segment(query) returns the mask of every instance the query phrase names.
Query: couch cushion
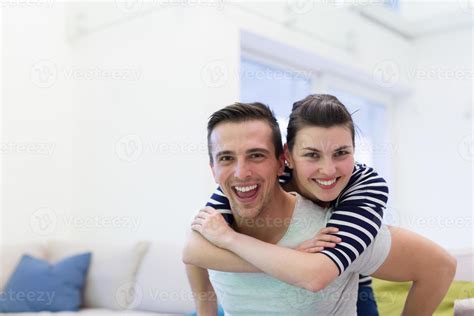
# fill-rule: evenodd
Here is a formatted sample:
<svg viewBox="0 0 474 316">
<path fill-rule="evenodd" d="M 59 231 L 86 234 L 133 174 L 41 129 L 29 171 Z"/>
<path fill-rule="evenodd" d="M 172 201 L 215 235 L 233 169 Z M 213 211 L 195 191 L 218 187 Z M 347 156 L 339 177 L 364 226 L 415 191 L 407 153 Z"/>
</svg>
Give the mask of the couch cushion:
<svg viewBox="0 0 474 316">
<path fill-rule="evenodd" d="M 46 248 L 44 244 L 35 242 L 28 243 L 23 243 L 7 244 L 1 245 L 0 252 L 0 291 L 4 289 L 6 283 L 17 265 L 21 258 L 24 254 L 28 254 L 36 258 L 43 259 L 47 258 Z"/>
<path fill-rule="evenodd" d="M 181 260 L 183 245 L 175 242 L 153 242 L 143 260 L 137 275 L 135 287 L 135 300 L 129 307 L 134 310 L 142 310 L 166 313 L 191 313 L 194 309 L 194 303 L 191 290 L 188 283 L 184 265 Z"/>
<path fill-rule="evenodd" d="M 65 258 L 53 264 L 50 263 L 45 260 L 35 258 L 29 255 L 24 255 L 17 266 L 6 285 L 3 293 L 0 293 L 0 312 L 15 312 L 19 313 L 24 312 L 47 311 L 57 312 L 58 311 L 78 311 L 81 304 L 82 292 L 91 257 L 91 253 L 86 253 Z"/>
<path fill-rule="evenodd" d="M 53 241 L 48 244 L 48 256 L 50 260 L 55 260 L 75 253 L 89 251 L 93 253 L 85 288 L 83 306 L 89 308 L 102 308 L 118 310 L 127 308 L 130 303 L 130 294 L 133 290 L 132 286 L 140 263 L 149 246 L 149 242 L 143 242 L 124 244 L 114 244 L 97 242 L 87 243 Z"/>
</svg>

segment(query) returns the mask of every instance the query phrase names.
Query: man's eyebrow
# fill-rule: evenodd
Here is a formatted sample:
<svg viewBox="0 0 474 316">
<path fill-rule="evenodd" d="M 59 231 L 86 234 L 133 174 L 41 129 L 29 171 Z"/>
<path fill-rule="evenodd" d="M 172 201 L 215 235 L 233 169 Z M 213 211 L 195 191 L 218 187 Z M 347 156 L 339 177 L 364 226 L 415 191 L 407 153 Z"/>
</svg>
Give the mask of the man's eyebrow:
<svg viewBox="0 0 474 316">
<path fill-rule="evenodd" d="M 256 153 L 262 153 L 262 152 L 267 154 L 271 152 L 268 149 L 264 148 L 253 148 L 246 151 L 247 154 Z"/>
<path fill-rule="evenodd" d="M 234 153 L 233 151 L 227 150 L 223 150 L 225 151 L 221 151 L 216 154 L 216 157 L 219 157 L 225 155 L 233 155 Z"/>
</svg>

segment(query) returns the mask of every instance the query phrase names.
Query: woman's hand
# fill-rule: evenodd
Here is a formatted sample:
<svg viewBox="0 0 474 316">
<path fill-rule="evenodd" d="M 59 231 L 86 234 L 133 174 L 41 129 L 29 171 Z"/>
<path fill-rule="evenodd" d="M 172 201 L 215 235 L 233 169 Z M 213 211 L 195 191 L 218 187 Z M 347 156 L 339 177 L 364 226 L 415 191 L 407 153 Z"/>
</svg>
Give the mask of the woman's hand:
<svg viewBox="0 0 474 316">
<path fill-rule="evenodd" d="M 322 251 L 325 247 L 328 248 L 335 248 L 336 244 L 342 241 L 338 236 L 330 235 L 339 232 L 338 228 L 332 227 L 325 227 L 320 230 L 316 235 L 316 236 L 311 239 L 305 241 L 297 246 L 296 250 L 304 252 L 314 253 Z"/>
<path fill-rule="evenodd" d="M 200 211 L 196 216 L 191 224 L 191 228 L 199 233 L 210 242 L 219 247 L 225 248 L 226 243 L 231 242 L 232 237 L 235 232 L 227 223 L 222 215 L 217 211 L 213 208 L 208 206 L 200 210 Z"/>
</svg>

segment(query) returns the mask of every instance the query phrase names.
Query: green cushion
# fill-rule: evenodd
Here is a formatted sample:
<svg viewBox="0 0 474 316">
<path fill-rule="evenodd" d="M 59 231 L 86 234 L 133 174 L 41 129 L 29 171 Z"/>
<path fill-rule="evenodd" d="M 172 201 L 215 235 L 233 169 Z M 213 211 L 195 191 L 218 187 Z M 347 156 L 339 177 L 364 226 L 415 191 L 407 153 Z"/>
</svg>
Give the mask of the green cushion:
<svg viewBox="0 0 474 316">
<path fill-rule="evenodd" d="M 411 282 L 391 282 L 373 278 L 373 287 L 380 315 L 400 315 L 409 289 L 411 285 Z M 454 281 L 450 287 L 444 299 L 434 314 L 436 316 L 442 316 L 446 315 L 452 316 L 454 311 L 453 309 L 455 300 L 460 299 L 470 298 L 474 297 L 474 282 L 458 281 Z"/>
</svg>

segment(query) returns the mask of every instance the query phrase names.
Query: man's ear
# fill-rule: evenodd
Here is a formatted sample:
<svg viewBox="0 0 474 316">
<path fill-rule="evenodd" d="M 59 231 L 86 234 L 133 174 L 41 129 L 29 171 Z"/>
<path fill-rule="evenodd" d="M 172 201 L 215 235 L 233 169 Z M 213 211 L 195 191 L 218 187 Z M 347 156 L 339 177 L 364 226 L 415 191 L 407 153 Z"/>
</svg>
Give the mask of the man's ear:
<svg viewBox="0 0 474 316">
<path fill-rule="evenodd" d="M 284 156 L 286 161 L 289 168 L 292 169 L 294 168 L 294 163 L 290 152 L 287 144 L 285 142 L 284 147 Z"/>
</svg>

